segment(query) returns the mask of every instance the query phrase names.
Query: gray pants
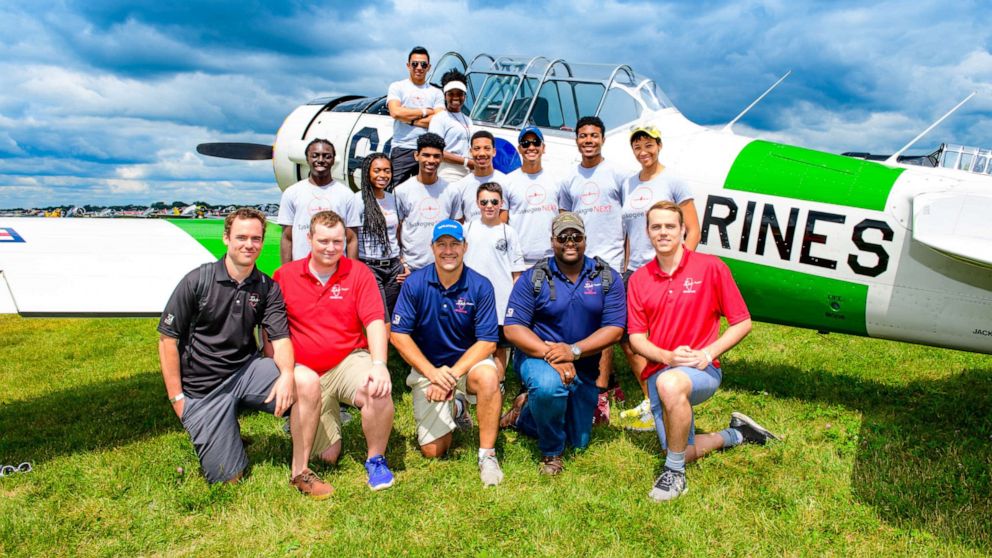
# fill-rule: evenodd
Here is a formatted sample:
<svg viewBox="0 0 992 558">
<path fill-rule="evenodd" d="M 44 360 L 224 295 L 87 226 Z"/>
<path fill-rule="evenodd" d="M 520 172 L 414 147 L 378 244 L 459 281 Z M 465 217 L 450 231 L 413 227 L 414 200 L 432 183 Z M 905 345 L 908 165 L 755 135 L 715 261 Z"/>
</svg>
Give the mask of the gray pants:
<svg viewBox="0 0 992 558">
<path fill-rule="evenodd" d="M 208 394 L 200 398 L 186 397 L 181 422 L 189 434 L 206 480 L 211 483 L 227 481 L 236 477 L 246 468 L 248 461 L 241 438 L 237 414 L 241 407 L 274 413 L 275 401 L 264 403 L 280 373 L 272 359 L 260 357 L 252 360 Z"/>
</svg>

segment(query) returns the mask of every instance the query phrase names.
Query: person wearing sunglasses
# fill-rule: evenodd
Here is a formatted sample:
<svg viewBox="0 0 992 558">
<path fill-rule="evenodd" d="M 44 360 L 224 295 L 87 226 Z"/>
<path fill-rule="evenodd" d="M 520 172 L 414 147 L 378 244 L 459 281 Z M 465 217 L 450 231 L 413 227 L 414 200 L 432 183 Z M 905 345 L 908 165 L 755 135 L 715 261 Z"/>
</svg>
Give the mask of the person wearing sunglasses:
<svg viewBox="0 0 992 558">
<path fill-rule="evenodd" d="M 663 471 L 648 494 L 655 502 L 676 499 L 687 490 L 685 466 L 713 451 L 746 443 L 763 445 L 778 437 L 745 415 L 733 411 L 728 428 L 721 431 L 695 435 L 694 408 L 713 396 L 722 381 L 720 357 L 740 342 L 751 330 L 750 314 L 728 267 L 716 256 L 694 252 L 685 245 L 685 223 L 682 208 L 672 201 L 664 200 L 653 204 L 647 211 L 645 232 L 655 250 L 655 257 L 632 274 L 629 281 L 628 302 L 628 331 L 632 348 L 648 362 L 640 377 L 647 382 L 651 407 L 662 451 L 667 451 Z M 728 326 L 721 334 L 721 317 L 726 318 Z"/>
<path fill-rule="evenodd" d="M 599 373 L 600 352 L 619 341 L 626 324 L 626 298 L 620 275 L 600 258 L 586 257 L 587 229 L 580 216 L 566 211 L 555 217 L 551 229 L 554 256 L 525 271 L 514 285 L 507 307 L 504 330 L 507 339 L 523 353 L 518 366 L 526 391 L 516 397 L 510 410 L 499 421 L 537 440 L 542 458 L 539 473 L 552 476 L 563 472 L 562 456 L 567 444 L 579 450 L 588 446 L 599 393 L 596 383 Z"/>
<path fill-rule="evenodd" d="M 545 149 L 544 137 L 540 129 L 534 126 L 523 127 L 518 136 L 518 151 L 521 156 L 522 166 L 507 175 L 505 185 L 505 197 L 509 215 L 509 222 L 520 236 L 524 263 L 528 268 L 545 258 L 550 257 L 554 254 L 548 236 L 552 221 L 559 212 L 558 200 L 563 181 L 541 166 Z"/>
<path fill-rule="evenodd" d="M 632 127 L 629 135 L 631 148 L 635 158 L 641 166 L 641 170 L 625 180 L 623 188 L 624 198 L 622 213 L 625 242 L 625 260 L 627 264 L 623 276 L 625 284 L 636 270 L 654 259 L 655 251 L 646 231 L 646 211 L 656 202 L 666 200 L 673 202 L 681 208 L 684 217 L 686 233 L 684 243 L 691 250 L 695 250 L 700 238 L 700 227 L 695 207 L 693 194 L 687 182 L 658 160 L 662 145 L 661 133 L 655 126 L 639 126 Z M 655 431 L 655 425 L 648 398 L 647 386 L 640 377 L 647 361 L 632 351 L 626 335 L 621 344 L 633 374 L 640 382 L 644 398 L 640 404 L 619 414 L 625 428 L 637 431 Z"/>
<path fill-rule="evenodd" d="M 443 155 L 443 161 L 438 173 L 443 178 L 449 182 L 456 182 L 469 173 L 474 167 L 474 162 L 469 153 L 469 148 L 471 133 L 471 120 L 461 111 L 466 98 L 466 75 L 456 69 L 451 69 L 442 76 L 441 83 L 445 101 L 445 110 L 436 114 L 430 121 L 429 131 L 437 134 L 445 140 L 446 149 Z"/>
<path fill-rule="evenodd" d="M 390 84 L 387 94 L 387 107 L 390 115 L 394 120 L 390 155 L 393 172 L 392 188 L 418 172 L 417 163 L 414 157 L 417 138 L 426 133 L 431 120 L 436 113 L 444 110 L 445 104 L 442 92 L 427 82 L 427 74 L 430 67 L 429 54 L 425 47 L 417 46 L 412 49 L 408 55 L 407 67 L 409 74 L 408 78 Z"/>
<path fill-rule="evenodd" d="M 480 209 L 476 202 L 476 193 L 480 185 L 491 182 L 502 183 L 505 179 L 505 174 L 493 168 L 493 159 L 496 154 L 495 137 L 489 132 L 482 129 L 472 134 L 470 145 L 470 154 L 473 161 L 473 172 L 454 183 L 455 191 L 460 194 L 455 204 L 459 211 L 459 219 L 465 224 L 480 217 Z M 500 209 L 500 218 L 506 222 L 506 208 L 504 199 L 504 204 Z"/>
<path fill-rule="evenodd" d="M 494 291 L 490 280 L 463 264 L 466 246 L 462 224 L 447 218 L 434 226 L 431 246 L 434 256 L 433 265 L 414 271 L 404 283 L 393 314 L 391 340 L 402 357 L 412 368 L 405 383 L 411 388 L 418 444 L 425 458 L 441 458 L 451 446 L 454 429 L 472 429 L 468 403 L 475 399 L 479 424 L 479 442 L 478 465 L 483 486 L 496 486 L 504 479 L 495 451 L 502 397 L 496 365 L 491 356 L 499 339 Z"/>
<path fill-rule="evenodd" d="M 587 238 L 588 254 L 592 257 L 601 257 L 615 270 L 624 270 L 624 239 L 622 226 L 623 186 L 624 174 L 601 156 L 605 138 L 605 125 L 598 116 L 586 116 L 579 119 L 576 125 L 576 142 L 581 159 L 562 189 L 559 202 L 561 211 L 573 211 L 583 218 L 589 230 L 596 231 Z M 610 423 L 609 393 L 613 392 L 615 401 L 622 399 L 622 392 L 613 374 L 613 350 L 602 351 L 602 360 L 597 385 L 603 389 L 597 406 L 596 423 Z"/>
<path fill-rule="evenodd" d="M 503 376 L 507 362 L 507 353 L 510 346 L 505 337 L 503 327 L 506 309 L 512 286 L 519 276 L 527 267 L 524 263 L 519 238 L 513 227 L 500 220 L 500 208 L 503 204 L 502 187 L 497 183 L 491 182 L 480 185 L 477 189 L 477 202 L 481 213 L 480 218 L 468 222 L 465 226 L 466 243 L 469 247 L 465 257 L 465 264 L 490 280 L 494 288 L 500 337 L 494 357 L 499 373 Z"/>
</svg>

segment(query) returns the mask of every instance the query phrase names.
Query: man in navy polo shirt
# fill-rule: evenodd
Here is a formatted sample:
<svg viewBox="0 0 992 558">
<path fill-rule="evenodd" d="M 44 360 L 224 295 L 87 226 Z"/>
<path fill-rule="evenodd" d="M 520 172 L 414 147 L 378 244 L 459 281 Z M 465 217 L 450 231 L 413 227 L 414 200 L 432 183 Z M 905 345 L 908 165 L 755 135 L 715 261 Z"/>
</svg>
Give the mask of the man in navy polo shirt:
<svg viewBox="0 0 992 558">
<path fill-rule="evenodd" d="M 575 213 L 565 212 L 553 218 L 551 243 L 554 255 L 524 272 L 515 284 L 510 297 L 504 323 L 504 334 L 524 355 L 518 367 L 527 391 L 517 397 L 504 422 L 537 439 L 542 456 L 541 474 L 558 475 L 563 469 L 562 456 L 566 442 L 580 450 L 588 445 L 599 390 L 596 385 L 601 351 L 620 340 L 626 321 L 625 290 L 619 274 L 601 260 L 585 257 L 585 230 L 583 220 Z"/>
<path fill-rule="evenodd" d="M 446 219 L 434 226 L 432 241 L 434 264 L 415 271 L 404 282 L 394 310 L 390 340 L 412 369 L 406 384 L 412 388 L 414 412 L 420 449 L 425 457 L 433 458 L 443 456 L 450 446 L 455 427 L 471 427 L 466 392 L 477 400 L 480 444 L 478 464 L 483 485 L 494 486 L 501 482 L 503 475 L 495 454 L 495 448 L 502 397 L 496 365 L 492 358 L 498 340 L 497 319 L 494 291 L 491 281 L 462 264 L 466 248 L 462 226 L 457 221 Z"/>
</svg>

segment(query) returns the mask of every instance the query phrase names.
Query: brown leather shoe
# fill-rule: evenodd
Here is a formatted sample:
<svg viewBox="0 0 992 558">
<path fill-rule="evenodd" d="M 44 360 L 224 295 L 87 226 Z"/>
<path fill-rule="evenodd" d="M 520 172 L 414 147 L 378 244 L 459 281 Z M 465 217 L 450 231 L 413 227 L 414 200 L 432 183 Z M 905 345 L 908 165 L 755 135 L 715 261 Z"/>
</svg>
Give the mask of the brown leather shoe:
<svg viewBox="0 0 992 558">
<path fill-rule="evenodd" d="M 515 428 L 522 410 L 527 400 L 527 393 L 525 392 L 518 395 L 514 400 L 510 409 L 500 417 L 499 424 L 499 429 L 506 429 Z"/>
<path fill-rule="evenodd" d="M 553 456 L 542 456 L 541 463 L 539 470 L 540 474 L 550 476 L 555 476 L 563 472 L 564 468 L 562 457 L 558 455 Z"/>
<path fill-rule="evenodd" d="M 290 480 L 290 484 L 295 487 L 303 494 L 317 500 L 322 500 L 328 498 L 333 494 L 334 490 L 333 486 L 323 481 L 314 473 L 308 469 L 304 469 L 300 474 Z"/>
</svg>

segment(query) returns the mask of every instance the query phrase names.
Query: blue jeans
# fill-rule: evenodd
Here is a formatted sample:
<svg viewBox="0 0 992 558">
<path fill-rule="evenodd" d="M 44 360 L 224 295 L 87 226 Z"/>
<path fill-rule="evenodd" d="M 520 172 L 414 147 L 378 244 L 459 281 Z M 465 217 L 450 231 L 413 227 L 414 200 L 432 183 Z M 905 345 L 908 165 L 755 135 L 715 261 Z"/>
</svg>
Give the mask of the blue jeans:
<svg viewBox="0 0 992 558">
<path fill-rule="evenodd" d="M 667 449 L 667 439 L 663 419 L 663 408 L 658 393 L 656 382 L 660 375 L 672 370 L 677 370 L 686 374 L 690 379 L 692 387 L 689 397 L 689 402 L 692 407 L 707 400 L 717 391 L 722 379 L 722 371 L 711 364 L 704 371 L 691 367 L 665 368 L 650 376 L 647 381 L 648 393 L 657 433 L 663 451 Z M 694 412 L 689 427 L 687 445 L 694 445 Z"/>
<path fill-rule="evenodd" d="M 554 456 L 563 454 L 566 442 L 579 450 L 588 446 L 592 425 L 593 413 L 598 401 L 599 390 L 593 381 L 585 380 L 577 375 L 569 385 L 564 385 L 557 371 L 542 359 L 523 356 L 520 361 L 521 379 L 527 388 L 528 398 L 517 422 L 517 430 L 538 440 L 538 446 L 543 456 Z"/>
</svg>

